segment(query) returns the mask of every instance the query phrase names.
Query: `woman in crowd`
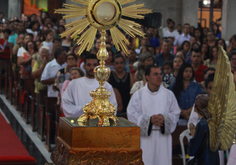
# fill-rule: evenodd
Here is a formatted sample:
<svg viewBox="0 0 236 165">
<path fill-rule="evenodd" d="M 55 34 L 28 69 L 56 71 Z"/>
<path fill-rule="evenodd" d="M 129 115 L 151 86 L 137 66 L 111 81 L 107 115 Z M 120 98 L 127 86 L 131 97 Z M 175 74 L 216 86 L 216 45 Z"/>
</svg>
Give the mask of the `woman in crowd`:
<svg viewBox="0 0 236 165">
<path fill-rule="evenodd" d="M 153 56 L 150 52 L 145 52 L 141 54 L 140 54 L 138 58 L 139 58 L 138 65 L 138 71 L 136 71 L 134 78 L 134 82 L 135 82 L 132 87 L 130 91 L 131 96 L 132 96 L 134 92 L 135 92 L 141 88 L 146 84 L 145 73 L 145 68 L 149 65 L 154 65 L 154 61 Z"/>
<path fill-rule="evenodd" d="M 226 52 L 227 48 L 226 43 L 224 39 L 218 39 L 216 42 L 216 46 L 221 47 L 221 45 Z"/>
<path fill-rule="evenodd" d="M 171 88 L 178 102 L 179 106 L 181 110 L 181 115 L 180 119 L 188 119 L 190 115 L 192 108 L 194 104 L 195 99 L 198 94 L 201 94 L 201 89 L 200 85 L 194 82 L 193 83 L 194 77 L 194 71 L 191 65 L 187 63 L 183 63 L 180 68 L 175 82 Z"/>
<path fill-rule="evenodd" d="M 212 31 L 208 31 L 207 34 L 207 43 L 209 47 L 211 47 L 215 45 L 215 37 L 213 32 Z"/>
<path fill-rule="evenodd" d="M 23 52 L 22 56 L 18 56 L 18 63 L 21 67 L 21 78 L 25 79 L 26 78 L 30 78 L 31 76 L 32 67 L 31 66 L 31 62 L 33 54 L 37 52 L 37 48 L 36 47 L 35 42 L 32 41 L 28 41 L 26 44 L 26 49 L 25 47 L 26 52 Z"/>
<path fill-rule="evenodd" d="M 205 61 L 204 64 L 205 65 L 209 67 L 217 68 L 216 67 L 216 66 L 218 59 L 218 46 L 213 46 L 211 49 L 210 54 L 210 58 Z"/>
<path fill-rule="evenodd" d="M 129 53 L 128 58 L 126 61 L 125 68 L 126 72 L 131 73 L 132 77 L 134 77 L 135 72 L 136 72 L 134 67 L 133 64 L 137 61 L 136 57 L 137 55 L 134 49 L 132 48 L 130 48 L 129 51 L 130 55 Z"/>
<path fill-rule="evenodd" d="M 73 69 L 72 67 L 69 73 L 70 73 L 70 79 L 65 81 L 63 84 L 61 93 L 61 97 L 62 97 L 70 81 L 73 81 L 71 80 L 76 79 L 84 76 L 84 72 L 82 71 L 83 70 L 77 67 L 73 67 Z"/>
<path fill-rule="evenodd" d="M 196 41 L 200 46 L 202 44 L 203 40 L 203 38 L 202 33 L 200 29 L 195 29 L 194 33 L 195 39 L 196 37 Z"/>
<path fill-rule="evenodd" d="M 45 46 L 42 46 L 39 51 L 39 53 L 33 65 L 32 74 L 32 76 L 35 80 L 35 93 L 38 94 L 39 92 L 39 90 L 43 90 L 46 89 L 47 85 L 43 85 L 40 80 L 41 80 L 41 75 L 45 67 L 49 60 L 49 47 Z"/>
<path fill-rule="evenodd" d="M 172 75 L 174 76 L 170 77 L 170 86 L 172 86 L 174 84 L 179 71 L 180 66 L 184 63 L 184 61 L 183 57 L 176 55 L 176 56 L 173 61 L 173 71 Z"/>
<path fill-rule="evenodd" d="M 221 37 L 221 33 L 219 29 L 219 25 L 218 27 L 217 23 L 214 23 L 212 26 L 212 30 L 216 39 L 220 39 Z"/>
<path fill-rule="evenodd" d="M 50 59 L 53 59 L 53 55 L 52 57 L 53 51 L 53 42 L 52 44 L 53 38 L 53 32 L 52 31 L 48 29 L 49 30 L 44 31 L 44 34 L 43 32 L 45 39 L 43 42 L 43 46 L 48 46 L 49 48 Z"/>
<path fill-rule="evenodd" d="M 190 53 L 191 55 L 190 48 L 190 42 L 188 41 L 184 41 L 181 46 L 181 51 L 182 51 L 184 55 L 184 59 L 186 59 L 187 55 L 188 57 Z"/>
<path fill-rule="evenodd" d="M 145 68 L 149 65 L 154 64 L 154 60 L 153 55 L 149 52 L 145 52 L 141 54 L 140 54 L 138 58 L 139 62 L 138 63 L 138 72 L 137 70 L 134 76 L 134 81 L 137 82 L 135 81 L 140 81 L 145 80 Z"/>
<path fill-rule="evenodd" d="M 70 35 L 68 35 L 62 39 L 62 47 L 65 48 L 66 52 L 68 52 L 70 47 L 72 43 L 72 39 L 71 39 Z"/>
<path fill-rule="evenodd" d="M 26 32 L 32 34 L 33 34 L 33 40 L 35 41 L 37 37 L 39 28 L 39 23 L 34 21 L 32 22 L 31 22 L 28 28 L 27 30 L 26 28 Z"/>
<path fill-rule="evenodd" d="M 104 62 L 106 62 L 105 65 L 110 68 L 110 71 L 114 71 L 115 70 L 113 62 L 114 54 L 114 53 L 111 48 L 107 48 L 108 55 L 109 55 L 107 60 Z"/>
<path fill-rule="evenodd" d="M 114 66 L 115 70 L 111 72 L 110 76 L 108 80 L 108 81 L 112 86 L 112 87 L 117 89 L 119 92 L 121 96 L 122 100 L 123 110 L 120 112 L 126 112 L 126 109 L 128 105 L 130 99 L 130 95 L 129 92 L 134 82 L 133 83 L 133 78 L 131 74 L 125 71 L 125 58 L 120 54 L 119 54 L 115 56 L 113 60 L 114 60 Z"/>
<path fill-rule="evenodd" d="M 201 46 L 201 47 L 202 61 L 206 61 L 205 60 L 209 59 L 209 47 L 207 43 L 203 43 Z"/>
</svg>

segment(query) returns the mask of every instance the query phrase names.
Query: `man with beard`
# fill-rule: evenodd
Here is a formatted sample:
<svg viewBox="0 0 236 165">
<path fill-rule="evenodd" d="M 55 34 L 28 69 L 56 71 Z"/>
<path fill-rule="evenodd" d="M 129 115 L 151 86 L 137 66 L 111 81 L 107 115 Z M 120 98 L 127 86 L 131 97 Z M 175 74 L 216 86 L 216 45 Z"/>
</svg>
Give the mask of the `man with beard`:
<svg viewBox="0 0 236 165">
<path fill-rule="evenodd" d="M 84 62 L 84 66 L 83 66 L 86 72 L 86 73 L 85 77 L 80 78 L 72 80 L 69 84 L 64 93 L 62 99 L 63 111 L 66 117 L 78 117 L 82 115 L 83 113 L 83 107 L 92 100 L 92 98 L 89 93 L 99 87 L 99 82 L 95 79 L 94 72 L 94 68 L 98 65 L 98 61 L 95 54 L 89 54 L 85 56 Z M 115 107 L 117 111 L 117 103 L 115 95 L 112 87 L 109 83 L 105 82 L 104 86 L 107 90 L 111 92 L 111 97 L 110 95 L 109 100 Z"/>
<path fill-rule="evenodd" d="M 176 38 L 179 34 L 177 30 L 175 28 L 175 22 L 171 19 L 170 19 L 167 24 L 168 26 L 168 28 L 164 28 L 163 31 L 163 37 L 171 37 Z"/>
</svg>

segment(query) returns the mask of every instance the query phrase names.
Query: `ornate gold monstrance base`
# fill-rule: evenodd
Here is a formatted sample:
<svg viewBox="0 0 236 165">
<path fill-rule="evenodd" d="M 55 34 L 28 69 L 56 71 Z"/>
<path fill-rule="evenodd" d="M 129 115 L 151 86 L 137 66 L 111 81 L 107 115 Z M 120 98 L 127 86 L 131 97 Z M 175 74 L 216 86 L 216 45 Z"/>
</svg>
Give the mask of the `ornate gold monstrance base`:
<svg viewBox="0 0 236 165">
<path fill-rule="evenodd" d="M 90 91 L 90 96 L 93 98 L 92 101 L 87 104 L 83 107 L 84 114 L 78 119 L 79 122 L 88 123 L 88 120 L 98 118 L 99 120 L 98 126 L 102 126 L 111 126 L 109 125 L 115 126 L 118 124 L 118 120 L 116 116 L 115 115 L 115 110 L 116 112 L 115 106 L 110 103 L 109 100 L 110 93 L 104 86 L 105 81 L 109 78 L 110 74 L 110 68 L 105 66 L 105 61 L 108 57 L 108 54 L 106 49 L 105 38 L 105 34 L 106 34 L 105 30 L 102 30 L 101 35 L 101 46 L 97 55 L 97 57 L 100 61 L 100 65 L 95 68 L 94 70 L 94 74 L 100 85 L 97 89 L 91 92 Z"/>
<path fill-rule="evenodd" d="M 60 118 L 59 127 L 59 136 L 56 141 L 56 146 L 52 153 L 51 158 L 54 164 L 59 165 L 75 165 L 79 164 L 88 165 L 94 164 L 99 165 L 105 164 L 110 165 L 118 165 L 122 164 L 137 165 L 143 165 L 142 158 L 142 151 L 140 148 L 140 128 L 127 120 L 123 118 L 119 118 L 119 124 L 114 127 L 97 127 L 97 119 L 90 121 L 88 125 L 76 121 L 76 118 Z"/>
</svg>

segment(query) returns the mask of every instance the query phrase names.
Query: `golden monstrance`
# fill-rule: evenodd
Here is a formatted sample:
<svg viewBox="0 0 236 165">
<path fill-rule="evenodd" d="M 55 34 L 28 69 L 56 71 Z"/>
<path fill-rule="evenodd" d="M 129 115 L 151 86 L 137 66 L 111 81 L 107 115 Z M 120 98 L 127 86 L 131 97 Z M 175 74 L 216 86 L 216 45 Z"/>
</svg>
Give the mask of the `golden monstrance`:
<svg viewBox="0 0 236 165">
<path fill-rule="evenodd" d="M 127 47 L 130 43 L 123 33 L 119 30 L 117 26 L 123 29 L 126 33 L 132 37 L 141 36 L 145 35 L 140 29 L 141 25 L 129 20 L 122 18 L 122 16 L 126 16 L 131 18 L 140 19 L 145 17 L 139 14 L 146 14 L 151 12 L 151 10 L 142 8 L 145 4 L 136 4 L 128 6 L 122 8 L 122 4 L 123 5 L 136 1 L 134 0 L 72 0 L 80 5 L 68 4 L 62 4 L 66 8 L 56 10 L 55 13 L 64 14 L 67 14 L 62 18 L 66 19 L 71 18 L 75 18 L 85 16 L 84 18 L 74 21 L 73 21 L 64 27 L 68 28 L 65 32 L 61 34 L 61 38 L 71 34 L 71 38 L 73 38 L 80 34 L 88 27 L 88 28 L 81 36 L 77 42 L 80 46 L 78 54 L 81 54 L 85 49 L 89 52 L 91 48 L 98 30 L 102 31 L 101 32 L 101 46 L 98 52 L 97 57 L 100 61 L 100 65 L 94 69 L 94 73 L 97 80 L 99 81 L 100 87 L 90 93 L 90 96 L 94 99 L 86 105 L 85 105 L 83 109 L 84 113 L 78 120 L 78 122 L 87 123 L 89 119 L 99 118 L 98 126 L 109 126 L 111 125 L 116 126 L 118 123 L 118 118 L 114 115 L 115 111 L 115 107 L 109 101 L 110 92 L 105 89 L 104 86 L 105 81 L 109 78 L 110 72 L 110 68 L 105 66 L 105 60 L 108 59 L 108 54 L 106 48 L 105 39 L 106 30 L 110 30 L 113 41 L 115 46 L 118 51 L 123 50 L 128 55 L 128 51 Z"/>
<path fill-rule="evenodd" d="M 70 34 L 72 38 L 76 38 L 79 34 L 81 35 L 77 42 L 80 46 L 78 53 L 79 55 L 85 50 L 90 51 L 91 48 L 98 30 L 101 30 L 101 45 L 96 57 L 100 60 L 100 65 L 94 69 L 95 78 L 99 81 L 100 86 L 95 90 L 89 93 L 93 100 L 83 107 L 84 114 L 77 121 L 77 118 L 73 118 L 61 117 L 59 123 L 59 135 L 56 140 L 56 145 L 52 153 L 51 159 L 55 165 L 74 165 L 81 164 L 86 165 L 97 164 L 95 165 L 106 164 L 113 165 L 120 164 L 143 165 L 142 156 L 142 151 L 140 148 L 140 127 L 123 118 L 117 118 L 115 115 L 115 107 L 109 101 L 110 92 L 105 89 L 104 86 L 105 81 L 109 78 L 110 73 L 110 69 L 105 66 L 105 61 L 108 57 L 105 41 L 106 30 L 110 30 L 114 45 L 118 51 L 123 51 L 128 54 L 127 46 L 130 44 L 128 40 L 125 36 L 118 28 L 122 28 L 124 32 L 132 37 L 141 36 L 146 35 L 140 30 L 141 25 L 129 20 L 122 18 L 122 16 L 138 19 L 143 19 L 142 14 L 146 14 L 151 12 L 151 10 L 142 8 L 145 4 L 140 4 L 126 5 L 136 0 L 72 0 L 73 2 L 78 3 L 78 5 L 70 4 L 63 4 L 64 8 L 55 10 L 55 12 L 61 14 L 65 14 L 64 19 L 83 17 L 66 25 L 67 30 L 61 34 L 61 38 Z"/>
</svg>

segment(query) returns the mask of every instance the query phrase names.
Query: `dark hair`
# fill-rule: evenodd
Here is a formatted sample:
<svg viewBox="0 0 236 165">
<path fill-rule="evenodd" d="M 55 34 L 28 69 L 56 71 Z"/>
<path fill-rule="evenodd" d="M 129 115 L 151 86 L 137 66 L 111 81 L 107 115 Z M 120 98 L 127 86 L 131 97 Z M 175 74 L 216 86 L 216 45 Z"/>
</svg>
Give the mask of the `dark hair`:
<svg viewBox="0 0 236 165">
<path fill-rule="evenodd" d="M 173 71 L 173 62 L 171 61 L 167 61 L 163 64 L 162 68 L 165 66 L 169 66 Z"/>
<path fill-rule="evenodd" d="M 184 41 L 181 45 L 181 49 L 182 51 L 184 46 L 187 42 L 188 43 L 190 47 L 190 42 L 188 41 Z"/>
<path fill-rule="evenodd" d="M 215 71 L 216 69 L 212 67 L 210 67 L 204 70 L 204 75 L 209 71 Z"/>
<path fill-rule="evenodd" d="M 191 52 L 192 52 L 194 48 L 193 47 L 194 45 L 198 45 L 198 49 L 200 49 L 200 46 L 198 42 L 194 42 L 191 46 Z"/>
<path fill-rule="evenodd" d="M 70 53 L 66 55 L 66 62 L 67 60 L 67 59 L 69 56 L 73 56 L 77 62 L 77 57 L 74 53 Z"/>
<path fill-rule="evenodd" d="M 108 53 L 109 51 L 112 52 L 112 61 L 111 61 L 113 64 L 114 53 L 112 49 L 108 47 L 107 49 L 106 47 Z"/>
<path fill-rule="evenodd" d="M 213 49 L 216 48 L 218 53 L 218 46 L 214 45 L 216 46 L 211 47 L 210 54 L 209 59 L 210 57 L 210 61 L 212 61 L 214 57 L 213 56 Z"/>
<path fill-rule="evenodd" d="M 154 47 L 150 45 L 149 46 L 148 44 L 147 49 L 149 48 L 153 48 L 154 52 L 154 55 L 156 55 L 156 51 Z M 135 50 L 134 51 L 136 54 Z"/>
<path fill-rule="evenodd" d="M 53 41 L 53 42 L 58 41 L 58 42 L 62 42 L 61 38 L 55 38 Z"/>
<path fill-rule="evenodd" d="M 54 58 L 57 59 L 59 55 L 60 57 L 62 54 L 62 52 L 66 52 L 66 49 L 62 47 L 60 47 L 56 49 L 54 54 Z"/>
<path fill-rule="evenodd" d="M 121 57 L 125 63 L 125 59 L 123 55 L 119 54 L 118 54 L 114 56 L 113 61 L 116 61 L 114 60 Z"/>
<path fill-rule="evenodd" d="M 29 27 L 27 28 L 32 29 L 35 24 L 40 24 L 38 22 L 34 21 L 32 21 L 29 26 Z M 38 30 L 38 29 L 37 28 L 37 30 Z"/>
<path fill-rule="evenodd" d="M 46 25 L 49 29 L 48 25 L 51 25 L 53 29 L 53 24 L 51 23 L 47 23 Z"/>
<path fill-rule="evenodd" d="M 158 66 L 154 65 L 148 65 L 145 69 L 145 76 L 149 75 L 150 77 L 151 69 L 154 68 L 160 68 Z"/>
<path fill-rule="evenodd" d="M 186 25 L 190 26 L 190 24 L 189 23 L 185 23 L 183 27 Z"/>
<path fill-rule="evenodd" d="M 187 68 L 191 68 L 192 70 L 192 76 L 190 80 L 191 81 L 195 80 L 194 79 L 194 71 L 192 67 L 189 63 L 184 63 L 180 66 L 179 70 L 178 75 L 177 75 L 175 83 L 173 87 L 173 93 L 174 93 L 177 100 L 179 101 L 179 96 L 184 87 L 183 86 L 183 74 L 185 69 Z"/>
<path fill-rule="evenodd" d="M 213 73 L 209 74 L 209 75 L 205 81 L 205 88 L 207 88 L 209 84 L 209 83 L 214 81 L 214 77 L 215 73 Z"/>
<path fill-rule="evenodd" d="M 167 38 L 162 40 L 162 45 L 165 43 L 169 43 L 171 46 L 171 43 Z"/>
<path fill-rule="evenodd" d="M 195 33 L 197 31 L 199 31 L 201 35 L 200 36 L 200 37 L 199 39 L 201 44 L 203 41 L 203 34 L 201 30 L 201 29 L 198 28 L 194 30 L 193 36 L 196 38 Z"/>
<path fill-rule="evenodd" d="M 66 29 L 64 25 L 59 25 L 58 28 L 59 30 L 60 27 L 64 29 L 65 32 Z"/>
<path fill-rule="evenodd" d="M 52 30 L 48 29 L 47 30 L 43 32 L 43 36 L 45 37 L 46 40 L 46 36 L 51 33 L 52 33 Z"/>
<path fill-rule="evenodd" d="M 199 49 L 193 49 L 192 52 L 199 53 L 201 53 L 201 50 Z"/>
<path fill-rule="evenodd" d="M 175 25 L 175 22 L 171 19 L 169 19 L 167 23 L 168 26 L 171 22 Z"/>
<path fill-rule="evenodd" d="M 86 64 L 87 60 L 90 59 L 96 59 L 97 61 L 97 58 L 95 54 L 94 54 L 89 53 L 85 55 L 84 60 L 84 64 Z"/>
<path fill-rule="evenodd" d="M 11 34 L 11 30 L 7 28 L 7 29 L 4 30 L 3 33 L 8 33 L 10 35 Z"/>
<path fill-rule="evenodd" d="M 229 59 L 231 62 L 232 56 L 236 55 L 236 51 L 231 51 L 229 55 Z"/>
<path fill-rule="evenodd" d="M 154 29 L 154 27 L 152 26 L 150 26 L 146 29 L 148 30 L 150 28 Z"/>
<path fill-rule="evenodd" d="M 36 53 L 37 49 L 36 45 L 34 41 L 28 41 L 25 46 L 25 50 L 28 51 L 28 43 L 32 42 L 34 47 L 34 50 Z"/>
<path fill-rule="evenodd" d="M 24 34 L 23 40 L 24 40 L 26 36 L 30 36 L 32 40 L 33 36 L 33 35 L 29 33 L 25 33 L 27 34 Z"/>
<path fill-rule="evenodd" d="M 213 35 L 214 34 L 219 34 L 220 32 L 220 31 L 219 27 L 217 23 L 213 23 L 212 26 Z M 214 33 L 214 31 L 213 26 L 216 25 L 217 27 L 216 33 Z"/>
<path fill-rule="evenodd" d="M 223 41 L 224 46 L 223 47 L 223 48 L 226 52 L 226 43 L 224 39 L 218 39 L 215 44 L 217 47 L 220 40 Z"/>
<path fill-rule="evenodd" d="M 206 53 L 206 58 L 204 60 L 208 59 L 209 57 L 209 47 L 207 43 L 205 42 L 201 44 L 201 48 L 199 49 L 202 49 L 203 45 L 207 45 L 207 49 L 208 49 Z"/>
</svg>

